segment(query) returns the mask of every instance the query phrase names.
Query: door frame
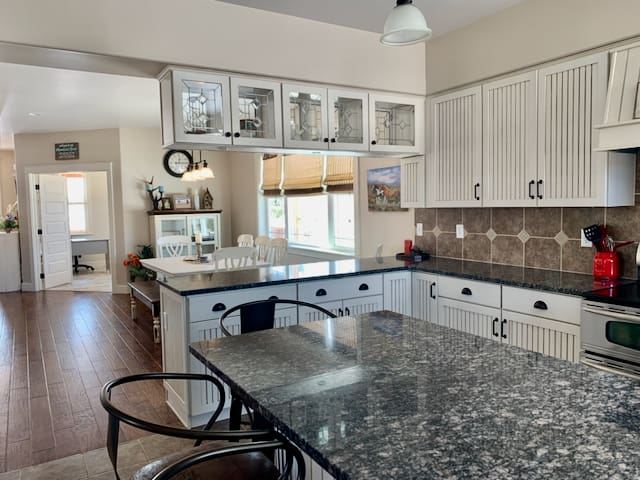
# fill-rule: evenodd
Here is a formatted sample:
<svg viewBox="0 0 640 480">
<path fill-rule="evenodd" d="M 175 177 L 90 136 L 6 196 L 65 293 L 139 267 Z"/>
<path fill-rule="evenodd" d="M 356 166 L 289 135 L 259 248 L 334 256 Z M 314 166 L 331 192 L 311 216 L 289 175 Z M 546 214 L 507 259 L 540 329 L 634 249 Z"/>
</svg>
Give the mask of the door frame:
<svg viewBox="0 0 640 480">
<path fill-rule="evenodd" d="M 41 272 L 40 251 L 40 244 L 37 230 L 41 220 L 40 213 L 35 191 L 36 175 L 45 174 L 56 174 L 70 172 L 105 172 L 106 176 L 108 196 L 109 248 L 109 269 L 111 273 L 112 293 L 116 291 L 116 278 L 114 274 L 116 265 L 115 250 L 115 240 L 114 193 L 112 167 L 112 162 L 75 162 L 70 164 L 49 164 L 26 166 L 24 170 L 25 185 L 28 193 L 26 197 L 28 205 L 26 206 L 30 216 L 29 233 L 31 244 L 33 291 L 43 290 L 43 281 L 40 277 Z"/>
</svg>

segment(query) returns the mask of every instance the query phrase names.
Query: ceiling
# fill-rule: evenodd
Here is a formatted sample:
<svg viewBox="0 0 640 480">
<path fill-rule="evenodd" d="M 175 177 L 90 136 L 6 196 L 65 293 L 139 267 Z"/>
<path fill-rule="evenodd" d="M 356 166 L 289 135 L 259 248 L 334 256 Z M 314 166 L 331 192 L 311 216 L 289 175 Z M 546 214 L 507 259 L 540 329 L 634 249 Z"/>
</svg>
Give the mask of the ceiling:
<svg viewBox="0 0 640 480">
<path fill-rule="evenodd" d="M 149 77 L 148 71 L 138 71 L 142 76 L 90 72 L 73 69 L 90 61 L 85 54 L 75 54 L 79 58 L 69 59 L 70 53 L 53 52 L 57 56 L 64 54 L 70 69 L 62 69 L 20 64 L 18 57 L 8 61 L 17 63 L 0 63 L 0 149 L 14 149 L 13 134 L 109 128 L 142 127 L 160 127 L 160 115 L 158 81 Z M 245 6 L 373 32 L 381 32 L 384 19 L 395 3 L 391 0 L 221 0 L 227 3 Z M 525 0 L 414 0 L 414 4 L 422 10 L 435 35 L 440 35 Z M 53 53 L 48 50 L 35 64 L 45 65 Z M 111 67 L 114 60 L 104 61 L 98 57 L 97 72 L 105 66 Z M 157 65 L 147 65 L 146 70 L 153 70 Z M 28 52 L 32 55 L 39 52 Z"/>
<path fill-rule="evenodd" d="M 395 4 L 395 0 L 219 0 L 224 2 L 318 21 L 372 32 L 381 33 L 386 16 Z M 520 3 L 525 0 L 413 0 L 413 4 L 421 10 L 435 37 L 469 24 L 483 17 L 488 16 L 510 6 Z"/>
</svg>

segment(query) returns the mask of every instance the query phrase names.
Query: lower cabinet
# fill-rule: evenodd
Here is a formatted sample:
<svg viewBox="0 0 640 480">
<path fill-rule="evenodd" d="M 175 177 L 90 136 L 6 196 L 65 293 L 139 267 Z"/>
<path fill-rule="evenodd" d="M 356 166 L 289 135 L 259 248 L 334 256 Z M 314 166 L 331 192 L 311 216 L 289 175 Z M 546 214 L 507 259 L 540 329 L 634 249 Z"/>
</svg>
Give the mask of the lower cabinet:
<svg viewBox="0 0 640 480">
<path fill-rule="evenodd" d="M 502 338 L 500 327 L 501 310 L 498 308 L 485 306 L 464 302 L 443 297 L 438 298 L 438 313 L 436 323 L 440 325 L 483 337 L 498 340 Z"/>
<path fill-rule="evenodd" d="M 438 296 L 438 278 L 436 275 L 420 272 L 412 272 L 412 316 L 424 320 L 436 323 L 438 314 L 437 308 Z"/>
<path fill-rule="evenodd" d="M 408 271 L 400 271 L 396 272 L 383 273 L 384 309 L 406 315 L 412 315 L 412 273 Z"/>
</svg>

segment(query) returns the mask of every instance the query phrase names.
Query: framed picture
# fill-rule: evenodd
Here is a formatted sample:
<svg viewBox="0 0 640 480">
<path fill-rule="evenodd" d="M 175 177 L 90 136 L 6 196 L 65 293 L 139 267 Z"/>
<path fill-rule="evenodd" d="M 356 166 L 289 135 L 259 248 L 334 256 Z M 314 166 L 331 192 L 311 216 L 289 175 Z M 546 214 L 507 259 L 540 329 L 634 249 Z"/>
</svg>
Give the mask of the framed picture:
<svg viewBox="0 0 640 480">
<path fill-rule="evenodd" d="M 172 196 L 173 204 L 173 209 L 177 210 L 180 209 L 192 209 L 191 199 L 188 195 L 184 194 L 175 194 Z"/>
<path fill-rule="evenodd" d="M 401 180 L 400 166 L 387 167 L 374 169 L 368 169 L 367 175 L 368 210 L 373 211 L 390 212 L 405 211 L 409 210 L 400 206 L 400 196 Z"/>
</svg>

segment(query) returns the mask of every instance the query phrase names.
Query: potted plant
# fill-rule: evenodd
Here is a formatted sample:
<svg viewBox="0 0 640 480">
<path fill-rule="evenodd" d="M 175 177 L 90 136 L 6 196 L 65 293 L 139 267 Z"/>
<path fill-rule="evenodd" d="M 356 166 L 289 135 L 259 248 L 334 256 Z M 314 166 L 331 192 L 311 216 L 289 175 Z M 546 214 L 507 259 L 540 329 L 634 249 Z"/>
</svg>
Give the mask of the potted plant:
<svg viewBox="0 0 640 480">
<path fill-rule="evenodd" d="M 128 253 L 127 258 L 123 261 L 123 265 L 128 268 L 130 282 L 135 282 L 138 277 L 142 278 L 144 280 L 151 280 L 155 279 L 155 272 L 144 267 L 139 260 L 154 257 L 151 245 L 138 245 L 140 248 L 137 253 Z"/>
</svg>

